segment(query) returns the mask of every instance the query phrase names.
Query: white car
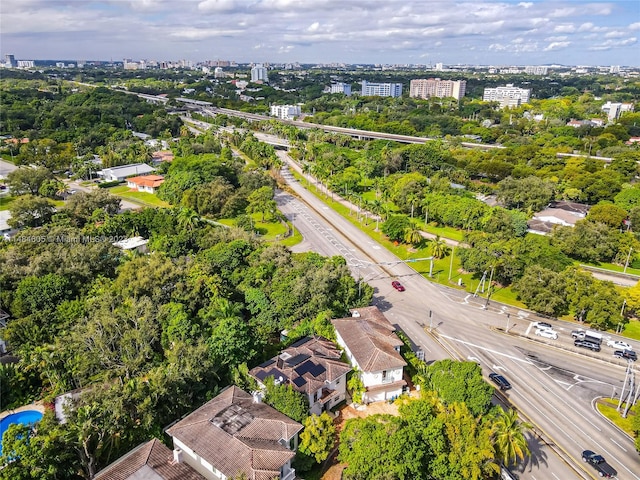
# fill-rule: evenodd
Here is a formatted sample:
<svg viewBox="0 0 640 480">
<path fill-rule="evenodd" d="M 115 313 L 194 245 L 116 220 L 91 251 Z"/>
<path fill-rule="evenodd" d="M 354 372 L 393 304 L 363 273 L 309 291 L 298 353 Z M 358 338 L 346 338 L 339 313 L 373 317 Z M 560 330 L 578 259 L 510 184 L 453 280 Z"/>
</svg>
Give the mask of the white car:
<svg viewBox="0 0 640 480">
<path fill-rule="evenodd" d="M 618 350 L 632 350 L 632 346 L 627 343 L 622 341 L 614 340 L 611 340 L 607 341 L 607 346 L 612 347 Z"/>
<path fill-rule="evenodd" d="M 533 322 L 532 325 L 534 328 L 541 329 L 546 329 L 551 330 L 554 328 L 553 327 L 550 323 L 541 321 L 535 321 L 537 322 Z"/>
<path fill-rule="evenodd" d="M 535 334 L 545 338 L 547 338 L 555 340 L 558 338 L 558 334 L 556 331 L 549 329 L 543 328 L 540 328 L 536 329 Z"/>
</svg>

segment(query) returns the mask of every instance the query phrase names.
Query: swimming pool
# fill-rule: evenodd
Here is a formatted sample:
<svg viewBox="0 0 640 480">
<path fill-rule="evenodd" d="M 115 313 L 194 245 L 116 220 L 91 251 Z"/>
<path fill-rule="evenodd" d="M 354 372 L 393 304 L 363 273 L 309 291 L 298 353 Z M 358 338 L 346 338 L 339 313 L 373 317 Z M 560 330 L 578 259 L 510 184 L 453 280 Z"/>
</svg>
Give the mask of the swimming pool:
<svg viewBox="0 0 640 480">
<path fill-rule="evenodd" d="M 8 428 L 12 424 L 19 423 L 25 425 L 31 425 L 39 421 L 43 416 L 42 412 L 35 410 L 27 410 L 19 412 L 7 416 L 0 420 L 0 455 L 2 451 L 2 437 L 4 433 Z"/>
</svg>

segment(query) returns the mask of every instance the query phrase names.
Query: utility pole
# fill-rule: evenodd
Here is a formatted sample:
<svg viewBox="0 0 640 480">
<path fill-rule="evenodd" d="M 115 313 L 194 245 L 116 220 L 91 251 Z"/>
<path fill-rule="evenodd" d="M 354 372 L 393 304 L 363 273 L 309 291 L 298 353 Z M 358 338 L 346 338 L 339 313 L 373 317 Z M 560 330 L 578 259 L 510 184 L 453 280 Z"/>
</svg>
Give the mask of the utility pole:
<svg viewBox="0 0 640 480">
<path fill-rule="evenodd" d="M 626 273 L 627 268 L 629 263 L 631 254 L 633 247 L 630 247 L 623 272 L 624 273 Z"/>
<path fill-rule="evenodd" d="M 432 330 L 432 323 L 433 319 L 432 310 L 429 311 L 429 317 L 430 325 L 429 329 L 431 333 Z"/>
<path fill-rule="evenodd" d="M 488 307 L 490 298 L 492 291 L 492 279 L 494 271 L 495 266 L 492 266 L 487 293 L 486 303 L 485 303 L 484 307 L 485 311 Z"/>
<path fill-rule="evenodd" d="M 453 261 L 455 250 L 455 246 L 453 246 L 451 252 L 450 267 L 448 279 L 449 283 L 451 281 L 453 265 Z"/>
</svg>

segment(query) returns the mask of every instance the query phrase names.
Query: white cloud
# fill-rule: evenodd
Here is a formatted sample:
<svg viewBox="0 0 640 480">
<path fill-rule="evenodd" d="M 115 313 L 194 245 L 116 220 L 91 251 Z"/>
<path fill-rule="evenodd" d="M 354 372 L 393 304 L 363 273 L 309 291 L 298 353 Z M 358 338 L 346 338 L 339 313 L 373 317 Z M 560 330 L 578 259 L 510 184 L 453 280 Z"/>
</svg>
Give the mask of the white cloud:
<svg viewBox="0 0 640 480">
<path fill-rule="evenodd" d="M 631 24 L 627 27 L 631 30 L 640 30 L 640 22 L 636 22 Z"/>
<path fill-rule="evenodd" d="M 561 25 L 556 25 L 553 30 L 554 32 L 559 33 L 572 33 L 576 31 L 576 29 L 575 25 L 571 24 L 559 24 Z"/>
<path fill-rule="evenodd" d="M 545 52 L 558 50 L 563 49 L 567 47 L 572 43 L 568 41 L 563 41 L 565 42 L 553 42 L 546 46 L 543 50 Z"/>
<path fill-rule="evenodd" d="M 607 32 L 604 36 L 606 38 L 618 38 L 623 37 L 627 35 L 626 32 L 620 31 L 609 31 L 611 32 Z"/>
<path fill-rule="evenodd" d="M 522 7 L 526 9 L 527 9 L 533 6 L 533 3 L 531 2 L 521 2 L 517 4 L 519 5 L 518 6 Z"/>
<path fill-rule="evenodd" d="M 631 37 L 624 40 L 608 40 L 600 44 L 594 45 L 588 48 L 589 50 L 596 51 L 600 51 L 609 50 L 618 47 L 623 47 L 633 45 L 638 42 L 636 37 Z"/>
<path fill-rule="evenodd" d="M 569 37 L 567 36 L 552 36 L 544 38 L 545 41 L 550 42 L 560 42 L 567 41 Z"/>
<path fill-rule="evenodd" d="M 234 0 L 202 0 L 198 5 L 198 10 L 205 12 L 212 12 L 216 13 L 225 12 L 229 12 L 233 11 L 238 7 L 238 3 Z"/>
<path fill-rule="evenodd" d="M 201 29 L 192 28 L 188 29 L 180 29 L 169 34 L 170 37 L 189 40 L 198 40 L 242 34 L 244 30 L 225 29 L 227 30 L 219 29 Z"/>
<path fill-rule="evenodd" d="M 292 52 L 291 51 L 295 48 L 291 45 L 285 45 L 287 46 L 283 46 L 279 47 L 278 52 L 280 54 Z"/>
<path fill-rule="evenodd" d="M 314 23 L 310 25 L 307 29 L 307 31 L 312 32 L 314 32 L 318 30 L 320 25 L 319 22 L 314 22 Z"/>
</svg>

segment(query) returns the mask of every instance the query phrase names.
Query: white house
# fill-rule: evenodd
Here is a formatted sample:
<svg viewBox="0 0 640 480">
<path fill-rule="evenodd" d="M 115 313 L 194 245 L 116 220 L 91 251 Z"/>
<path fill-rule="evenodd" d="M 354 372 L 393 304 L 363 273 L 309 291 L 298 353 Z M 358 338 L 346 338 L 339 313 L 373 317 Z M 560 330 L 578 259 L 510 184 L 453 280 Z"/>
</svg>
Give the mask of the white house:
<svg viewBox="0 0 640 480">
<path fill-rule="evenodd" d="M 346 398 L 347 373 L 352 370 L 350 366 L 341 360 L 341 351 L 330 341 L 321 337 L 305 337 L 291 345 L 277 356 L 254 368 L 249 372 L 263 388 L 266 377 L 273 377 L 276 382 L 289 385 L 307 397 L 310 408 L 310 413 L 318 415 L 325 410 L 331 409 Z"/>
<path fill-rule="evenodd" d="M 105 181 L 122 181 L 128 177 L 140 175 L 145 175 L 153 172 L 156 170 L 144 163 L 140 163 L 134 164 L 108 168 L 105 168 L 97 173 L 103 177 Z"/>
<path fill-rule="evenodd" d="M 397 336 L 394 327 L 376 306 L 352 309 L 352 317 L 331 320 L 335 329 L 338 344 L 344 348 L 347 357 L 353 366 L 359 370 L 361 378 L 366 390 L 362 400 L 366 403 L 391 399 L 401 395 L 407 382 L 403 379 L 403 367 L 407 364 L 400 354 L 400 348 L 403 343 Z"/>
<path fill-rule="evenodd" d="M 127 178 L 127 186 L 132 189 L 138 190 L 140 192 L 155 193 L 157 189 L 164 181 L 164 177 L 160 175 L 146 175 L 142 176 L 139 176 Z"/>
<path fill-rule="evenodd" d="M 204 477 L 211 480 L 224 480 L 238 478 L 243 475 L 248 479 L 266 479 L 293 480 L 296 476 L 291 464 L 298 444 L 298 434 L 304 426 L 258 400 L 258 396 L 253 396 L 233 385 L 211 400 L 167 429 L 166 433 L 173 439 L 175 461 L 180 463 L 184 462 Z"/>
</svg>

